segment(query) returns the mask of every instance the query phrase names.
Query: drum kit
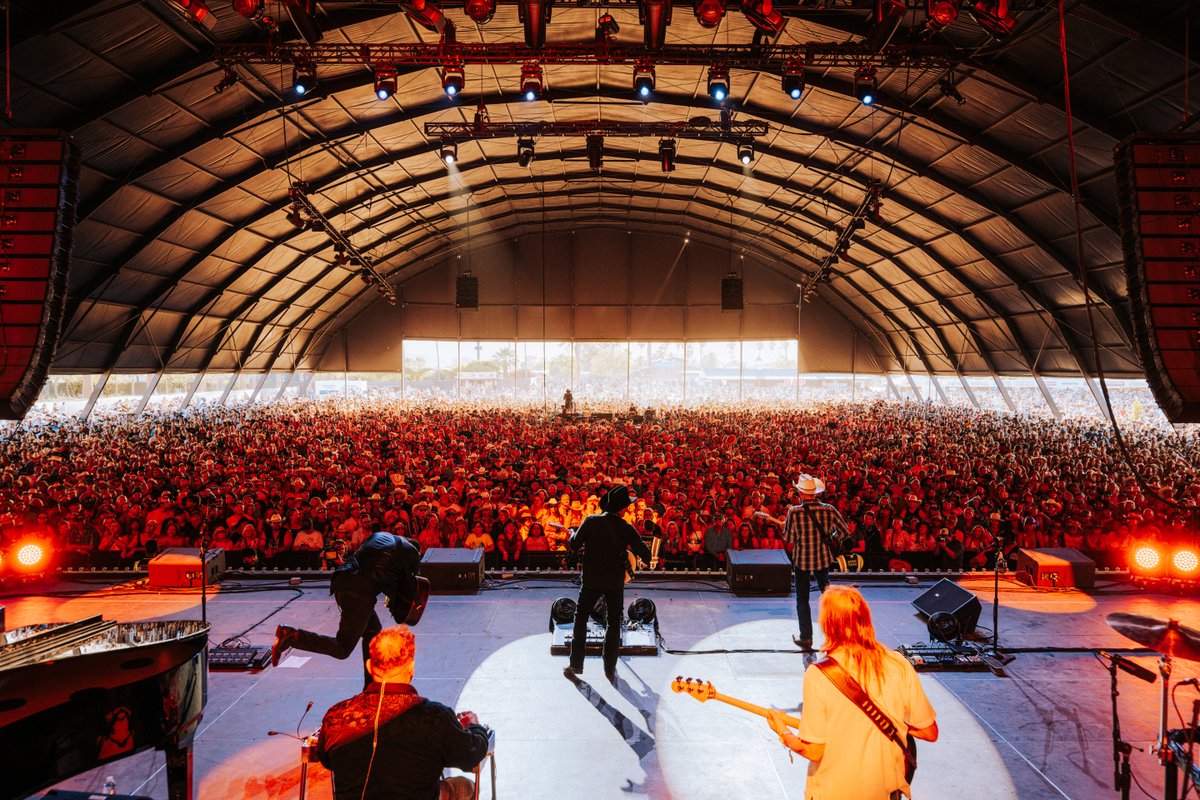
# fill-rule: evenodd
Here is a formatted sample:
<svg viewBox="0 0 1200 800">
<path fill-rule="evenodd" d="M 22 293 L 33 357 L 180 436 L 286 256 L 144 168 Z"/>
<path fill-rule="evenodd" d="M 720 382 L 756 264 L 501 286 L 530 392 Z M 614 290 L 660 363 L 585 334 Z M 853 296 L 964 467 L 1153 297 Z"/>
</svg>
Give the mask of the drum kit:
<svg viewBox="0 0 1200 800">
<path fill-rule="evenodd" d="M 1188 782 L 1200 788 L 1200 768 L 1195 760 L 1200 710 L 1200 699 L 1193 700 L 1189 722 L 1180 721 L 1182 727 L 1173 730 L 1169 729 L 1169 709 L 1173 702 L 1171 679 L 1174 660 L 1200 662 L 1200 632 L 1181 624 L 1176 620 L 1163 620 L 1151 617 L 1124 613 L 1112 613 L 1106 617 L 1108 625 L 1127 639 L 1161 654 L 1157 677 L 1153 672 L 1118 655 L 1098 653 L 1109 660 L 1112 699 L 1115 787 L 1125 800 L 1130 796 L 1130 771 L 1129 758 L 1132 746 L 1121 738 L 1117 704 L 1117 670 L 1121 669 L 1150 682 L 1161 676 L 1162 685 L 1158 741 L 1153 753 L 1165 770 L 1164 797 L 1168 800 L 1180 800 L 1179 771 L 1184 773 L 1183 789 L 1186 797 Z M 1175 683 L 1174 690 L 1187 685 L 1198 687 L 1197 678 Z"/>
</svg>

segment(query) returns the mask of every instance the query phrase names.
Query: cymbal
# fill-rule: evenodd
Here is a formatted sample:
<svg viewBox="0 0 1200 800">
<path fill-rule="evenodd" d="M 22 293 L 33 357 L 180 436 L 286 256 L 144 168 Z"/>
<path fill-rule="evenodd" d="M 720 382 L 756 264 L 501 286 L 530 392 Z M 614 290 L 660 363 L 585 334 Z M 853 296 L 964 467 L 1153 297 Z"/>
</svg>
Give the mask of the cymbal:
<svg viewBox="0 0 1200 800">
<path fill-rule="evenodd" d="M 1151 617 L 1124 613 L 1111 613 L 1106 616 L 1107 624 L 1123 636 L 1139 644 L 1168 656 L 1193 661 L 1200 661 L 1200 632 L 1182 625 L 1176 620 L 1163 620 Z"/>
</svg>

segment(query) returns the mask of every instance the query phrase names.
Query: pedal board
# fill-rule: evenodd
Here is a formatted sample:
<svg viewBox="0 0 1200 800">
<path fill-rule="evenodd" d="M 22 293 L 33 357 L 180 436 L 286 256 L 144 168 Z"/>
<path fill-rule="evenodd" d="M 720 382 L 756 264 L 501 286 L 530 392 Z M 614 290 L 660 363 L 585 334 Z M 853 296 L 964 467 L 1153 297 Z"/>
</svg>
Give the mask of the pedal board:
<svg viewBox="0 0 1200 800">
<path fill-rule="evenodd" d="M 209 649 L 208 658 L 209 669 L 232 671 L 251 671 L 262 670 L 270 663 L 271 653 L 271 648 L 266 646 L 246 646 L 242 647 L 213 647 Z"/>
<path fill-rule="evenodd" d="M 655 629 L 652 625 L 622 624 L 619 656 L 659 656 L 659 646 Z M 552 655 L 569 655 L 573 636 L 573 624 L 555 624 L 550 651 Z M 585 649 L 585 655 L 601 655 L 606 629 L 589 619 Z"/>
<path fill-rule="evenodd" d="M 904 645 L 897 649 L 918 671 L 995 671 L 988 658 L 978 652 L 957 650 L 946 647 L 919 645 Z"/>
</svg>

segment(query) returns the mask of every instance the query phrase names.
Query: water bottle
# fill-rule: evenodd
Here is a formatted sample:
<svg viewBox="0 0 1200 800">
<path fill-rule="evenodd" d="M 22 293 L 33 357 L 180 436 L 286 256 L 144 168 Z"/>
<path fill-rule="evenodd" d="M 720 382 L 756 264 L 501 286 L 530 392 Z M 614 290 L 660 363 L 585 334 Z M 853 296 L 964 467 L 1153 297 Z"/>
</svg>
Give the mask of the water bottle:
<svg viewBox="0 0 1200 800">
<path fill-rule="evenodd" d="M 103 787 L 105 795 L 116 795 L 117 791 L 116 782 L 114 776 L 109 775 L 105 779 Z"/>
</svg>

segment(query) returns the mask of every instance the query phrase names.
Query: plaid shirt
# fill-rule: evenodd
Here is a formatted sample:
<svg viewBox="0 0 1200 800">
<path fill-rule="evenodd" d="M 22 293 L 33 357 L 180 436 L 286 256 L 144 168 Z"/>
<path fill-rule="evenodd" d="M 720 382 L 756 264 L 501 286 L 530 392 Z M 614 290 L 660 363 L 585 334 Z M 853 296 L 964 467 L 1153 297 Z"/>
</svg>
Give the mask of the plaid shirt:
<svg viewBox="0 0 1200 800">
<path fill-rule="evenodd" d="M 802 505 L 789 506 L 784 522 L 783 537 L 790 547 L 792 560 L 796 568 L 802 570 L 817 570 L 829 568 L 834 558 L 818 526 L 818 522 L 829 536 L 836 540 L 849 534 L 847 525 L 837 510 L 832 506 L 815 500 L 808 503 L 807 513 Z"/>
</svg>

